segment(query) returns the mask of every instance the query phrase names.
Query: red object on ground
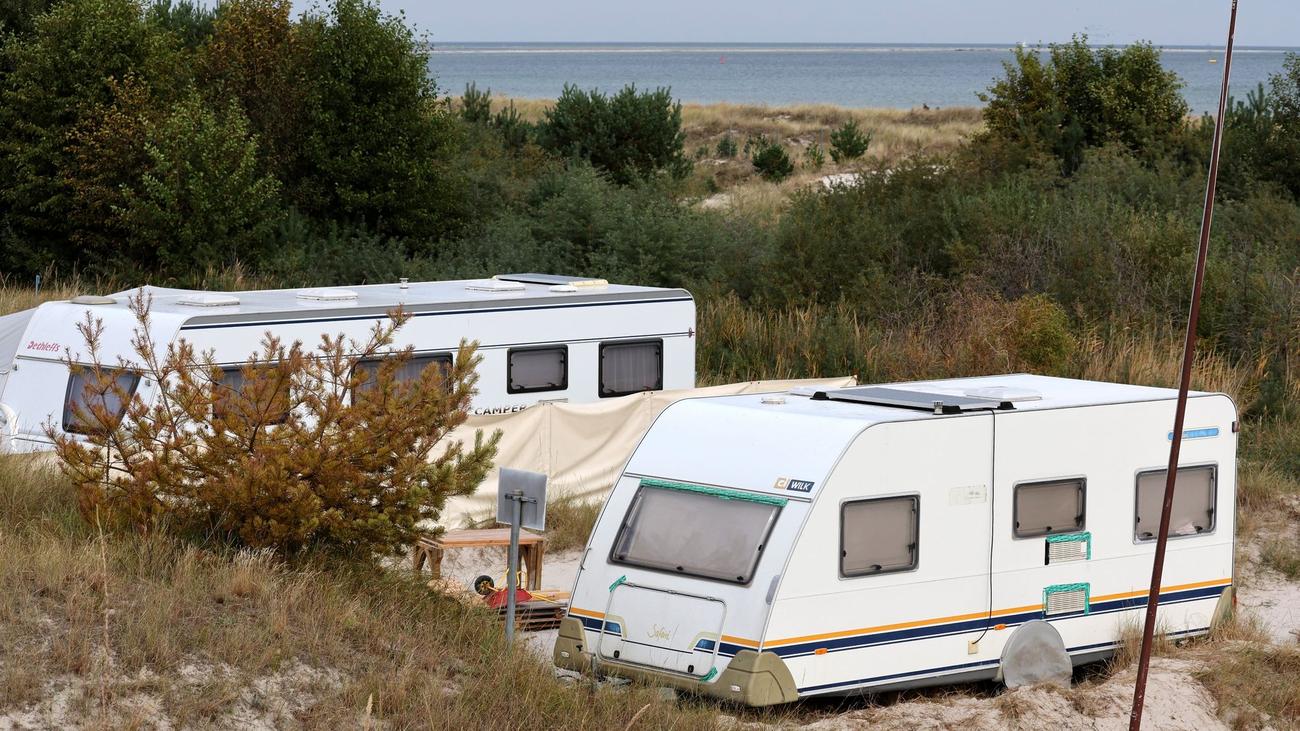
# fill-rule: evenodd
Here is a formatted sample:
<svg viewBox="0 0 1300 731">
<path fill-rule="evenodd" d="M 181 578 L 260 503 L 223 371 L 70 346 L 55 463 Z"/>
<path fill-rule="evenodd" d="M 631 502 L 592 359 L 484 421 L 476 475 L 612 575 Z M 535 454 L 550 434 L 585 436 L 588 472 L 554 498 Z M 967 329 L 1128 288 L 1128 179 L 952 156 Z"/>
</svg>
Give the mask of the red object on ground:
<svg viewBox="0 0 1300 731">
<path fill-rule="evenodd" d="M 508 591 L 504 588 L 492 592 L 484 597 L 485 604 L 494 609 L 500 609 L 506 607 L 508 596 Z M 516 588 L 516 605 L 532 600 L 533 597 L 531 593 L 521 588 Z"/>
</svg>

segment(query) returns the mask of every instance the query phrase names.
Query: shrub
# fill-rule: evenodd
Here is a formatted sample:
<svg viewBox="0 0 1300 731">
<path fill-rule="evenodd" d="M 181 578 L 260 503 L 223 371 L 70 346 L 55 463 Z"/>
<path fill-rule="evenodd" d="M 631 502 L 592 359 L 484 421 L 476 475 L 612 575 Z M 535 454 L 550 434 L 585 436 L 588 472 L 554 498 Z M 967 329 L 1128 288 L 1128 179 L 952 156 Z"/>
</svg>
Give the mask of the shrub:
<svg viewBox="0 0 1300 731">
<path fill-rule="evenodd" d="M 831 133 L 831 156 L 834 162 L 838 164 L 847 162 L 861 158 L 866 153 L 872 138 L 871 133 L 863 133 L 855 119 L 847 120 Z"/>
<path fill-rule="evenodd" d="M 791 175 L 794 170 L 794 165 L 784 147 L 778 142 L 762 137 L 753 144 L 751 161 L 755 168 L 764 179 L 775 182 L 783 180 Z"/>
<path fill-rule="evenodd" d="M 825 163 L 825 153 L 822 147 L 815 141 L 808 145 L 804 153 L 804 166 L 808 169 L 816 171 L 821 169 Z"/>
<path fill-rule="evenodd" d="M 462 119 L 471 124 L 486 124 L 490 122 L 492 117 L 491 108 L 491 90 L 479 91 L 475 83 L 471 82 L 466 85 L 465 91 L 460 100 L 459 113 Z"/>
<path fill-rule="evenodd" d="M 1066 174 L 1081 165 L 1083 149 L 1118 141 L 1134 152 L 1155 157 L 1172 146 L 1185 124 L 1188 107 L 1180 93 L 1182 81 L 1160 64 L 1160 52 L 1149 43 L 1139 43 L 1118 49 L 1111 47 L 1091 49 L 1086 36 L 1075 36 L 1070 43 L 1051 45 L 1046 63 L 1037 49 L 1016 48 L 1013 61 L 1004 63 L 1005 75 L 979 97 L 985 102 L 984 117 L 988 136 L 1030 146 L 1058 157 Z"/>
<path fill-rule="evenodd" d="M 596 90 L 584 91 L 567 84 L 555 105 L 547 111 L 539 129 L 539 141 L 544 148 L 558 154 L 586 160 L 609 174 L 617 183 L 626 184 L 662 173 L 682 178 L 691 171 L 691 163 L 685 158 L 680 103 L 674 103 L 669 88 L 659 88 L 654 91 L 638 92 L 634 85 L 627 86 L 611 97 Z"/>
<path fill-rule="evenodd" d="M 132 339 L 135 364 L 157 393 L 150 405 L 128 395 L 99 358 L 104 326 L 89 315 L 79 325 L 92 365 L 80 367 L 69 358 L 69 367 L 91 369 L 86 406 L 76 416 L 89 426 L 85 442 L 50 428 L 62 469 L 74 483 L 83 517 L 115 528 L 144 532 L 169 530 L 289 553 L 311 546 L 365 558 L 396 553 L 428 531 L 421 522 L 436 518 L 447 497 L 471 493 L 490 467 L 498 436 L 483 440 L 481 432 L 467 452 L 460 443 L 439 446 L 439 440 L 465 421 L 479 359 L 463 341 L 452 368 L 427 367 L 418 379 L 401 383 L 396 375 L 411 356 L 410 346 L 392 355 L 393 336 L 410 315 L 391 311 L 389 324 L 376 323 L 366 343 L 324 335 L 314 353 L 266 335 L 261 352 L 242 366 L 242 386 L 231 386 L 213 360 L 182 340 L 160 353 L 152 341 L 148 299 L 141 295 L 131 301 L 139 324 Z M 117 419 L 104 404 L 129 401 L 125 419 Z M 378 366 L 357 369 L 358 362 L 383 357 Z"/>
<path fill-rule="evenodd" d="M 716 153 L 719 158 L 730 159 L 736 157 L 738 150 L 737 143 L 730 133 L 726 133 L 718 142 L 716 148 Z"/>
</svg>

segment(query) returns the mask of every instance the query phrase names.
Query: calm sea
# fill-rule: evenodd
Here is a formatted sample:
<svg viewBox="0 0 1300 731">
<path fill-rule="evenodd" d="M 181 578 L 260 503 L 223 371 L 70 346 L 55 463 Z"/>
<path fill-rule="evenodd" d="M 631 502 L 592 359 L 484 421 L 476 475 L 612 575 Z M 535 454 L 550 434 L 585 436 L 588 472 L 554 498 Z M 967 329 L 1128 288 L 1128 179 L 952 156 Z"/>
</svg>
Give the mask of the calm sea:
<svg viewBox="0 0 1300 731">
<path fill-rule="evenodd" d="M 668 86 L 681 101 L 784 104 L 814 102 L 856 107 L 971 106 L 980 103 L 975 93 L 986 89 L 1012 55 L 1007 45 L 871 45 L 737 44 L 620 44 L 436 43 L 429 64 L 441 90 L 458 95 L 470 80 L 494 93 L 527 98 L 555 98 L 566 83 L 613 92 L 629 82 L 645 88 Z M 1184 93 L 1195 113 L 1216 109 L 1221 70 L 1221 49 L 1202 47 L 1165 47 L 1161 60 L 1186 82 Z M 1234 52 L 1232 87 L 1238 99 L 1280 70 L 1287 52 L 1300 49 L 1238 47 Z"/>
</svg>

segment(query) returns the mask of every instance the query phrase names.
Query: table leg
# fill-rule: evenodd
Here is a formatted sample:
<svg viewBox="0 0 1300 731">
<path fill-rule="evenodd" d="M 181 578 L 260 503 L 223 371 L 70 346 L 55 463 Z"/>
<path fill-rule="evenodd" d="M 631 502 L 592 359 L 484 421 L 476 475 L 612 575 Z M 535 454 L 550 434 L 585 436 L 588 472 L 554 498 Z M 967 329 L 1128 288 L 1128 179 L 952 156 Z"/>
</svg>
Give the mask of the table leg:
<svg viewBox="0 0 1300 731">
<path fill-rule="evenodd" d="M 413 569 L 416 574 L 420 573 L 425 562 L 425 550 L 417 543 L 412 550 L 412 559 Z"/>
<path fill-rule="evenodd" d="M 441 567 L 443 556 L 443 549 L 438 547 L 428 549 L 429 557 L 429 561 L 432 579 L 441 579 Z"/>
</svg>

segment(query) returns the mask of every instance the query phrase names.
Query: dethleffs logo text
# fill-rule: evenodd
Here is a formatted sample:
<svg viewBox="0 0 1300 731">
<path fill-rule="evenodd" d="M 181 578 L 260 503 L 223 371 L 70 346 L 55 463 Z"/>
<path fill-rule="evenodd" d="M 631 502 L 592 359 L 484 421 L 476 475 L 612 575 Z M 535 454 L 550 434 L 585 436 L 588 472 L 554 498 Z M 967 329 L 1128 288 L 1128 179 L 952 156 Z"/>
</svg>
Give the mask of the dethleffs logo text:
<svg viewBox="0 0 1300 731">
<path fill-rule="evenodd" d="M 53 342 L 32 340 L 26 345 L 26 349 L 45 352 L 58 352 L 62 349 L 59 343 Z"/>
</svg>

